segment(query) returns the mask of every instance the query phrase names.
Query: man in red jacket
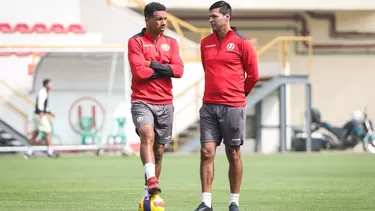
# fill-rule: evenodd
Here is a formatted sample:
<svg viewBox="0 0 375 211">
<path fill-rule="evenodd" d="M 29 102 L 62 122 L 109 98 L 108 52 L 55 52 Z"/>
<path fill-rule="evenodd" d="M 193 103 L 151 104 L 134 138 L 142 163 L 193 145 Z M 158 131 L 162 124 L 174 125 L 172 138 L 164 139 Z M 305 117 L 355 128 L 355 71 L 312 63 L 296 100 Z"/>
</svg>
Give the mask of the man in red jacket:
<svg viewBox="0 0 375 211">
<path fill-rule="evenodd" d="M 243 143 L 246 111 L 246 97 L 251 91 L 259 79 L 258 72 L 257 55 L 249 40 L 240 35 L 235 28 L 230 26 L 231 12 L 231 7 L 226 1 L 218 1 L 209 8 L 209 21 L 213 30 L 213 33 L 201 41 L 201 57 L 205 75 L 205 88 L 203 100 L 203 104 L 200 110 L 201 158 L 200 169 L 202 193 L 202 203 L 197 207 L 195 211 L 212 211 L 211 196 L 211 187 L 214 176 L 214 164 L 213 162 L 217 146 L 224 142 L 229 165 L 230 198 L 229 203 L 229 211 L 239 211 L 239 198 L 242 176 L 242 163 L 240 151 L 240 147 Z"/>
<path fill-rule="evenodd" d="M 163 34 L 166 28 L 167 15 L 165 6 L 159 3 L 153 2 L 145 6 L 144 11 L 146 26 L 141 32 L 129 39 L 128 44 L 128 57 L 132 74 L 132 92 L 131 99 L 132 103 L 131 108 L 132 118 L 141 142 L 140 151 L 141 159 L 144 166 L 146 179 L 144 195 L 153 194 L 159 194 L 161 190 L 158 180 L 161 171 L 161 167 L 165 144 L 172 141 L 172 136 L 173 116 L 174 108 L 172 102 L 173 98 L 172 89 L 172 82 L 171 78 L 181 78 L 183 74 L 184 68 L 182 60 L 179 55 L 179 47 L 176 40 Z"/>
</svg>

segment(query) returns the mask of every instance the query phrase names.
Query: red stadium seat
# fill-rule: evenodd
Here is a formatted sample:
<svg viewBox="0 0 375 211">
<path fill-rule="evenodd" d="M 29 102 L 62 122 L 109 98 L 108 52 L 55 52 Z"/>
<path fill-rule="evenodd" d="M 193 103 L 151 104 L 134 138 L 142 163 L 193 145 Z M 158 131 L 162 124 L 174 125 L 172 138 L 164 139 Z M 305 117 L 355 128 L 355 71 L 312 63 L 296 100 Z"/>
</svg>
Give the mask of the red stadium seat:
<svg viewBox="0 0 375 211">
<path fill-rule="evenodd" d="M 19 24 L 15 24 L 17 25 L 15 26 L 13 31 L 15 32 L 26 33 L 32 33 L 32 32 L 28 26 L 27 24 L 23 23 L 17 23 Z"/>
<path fill-rule="evenodd" d="M 64 25 L 60 24 L 53 24 L 49 29 L 45 24 L 41 23 L 37 23 L 32 26 L 30 26 L 25 23 L 19 23 L 12 27 L 9 23 L 0 23 L 0 33 L 14 33 L 18 32 L 23 33 L 32 33 L 45 34 L 50 33 L 65 34 L 67 33 L 82 34 L 86 33 L 86 30 L 79 24 L 72 24 L 68 26 L 70 27 L 65 28 Z"/>
<path fill-rule="evenodd" d="M 44 34 L 49 33 L 49 31 L 45 24 L 38 23 L 34 25 L 31 30 L 32 32 L 37 33 Z"/>
<path fill-rule="evenodd" d="M 68 28 L 68 32 L 69 32 L 77 34 L 82 34 L 86 33 L 86 32 L 80 24 L 71 24 Z"/>
<path fill-rule="evenodd" d="M 30 56 L 31 55 L 32 56 L 41 57 L 45 55 L 45 52 L 31 52 Z"/>
<path fill-rule="evenodd" d="M 32 55 L 31 54 L 31 52 L 14 52 L 14 54 L 18 57 L 24 57 Z"/>
<path fill-rule="evenodd" d="M 12 52 L 0 52 L 0 57 L 7 57 L 12 55 Z"/>
<path fill-rule="evenodd" d="M 11 24 L 5 23 L 0 23 L 0 32 L 5 33 L 12 33 L 13 31 L 11 26 L 9 25 Z"/>
<path fill-rule="evenodd" d="M 52 33 L 63 34 L 68 33 L 68 32 L 62 24 L 53 24 L 51 27 L 50 32 Z"/>
</svg>

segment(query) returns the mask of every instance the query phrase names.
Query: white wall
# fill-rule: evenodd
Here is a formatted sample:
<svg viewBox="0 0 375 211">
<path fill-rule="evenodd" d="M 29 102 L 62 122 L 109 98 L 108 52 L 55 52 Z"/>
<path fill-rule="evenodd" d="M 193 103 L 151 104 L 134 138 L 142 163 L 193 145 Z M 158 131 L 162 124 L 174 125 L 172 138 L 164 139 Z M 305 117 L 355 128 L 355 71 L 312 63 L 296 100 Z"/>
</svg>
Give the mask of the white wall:
<svg viewBox="0 0 375 211">
<path fill-rule="evenodd" d="M 0 1 L 0 20 L 5 21 L 11 23 L 44 23 L 48 24 L 57 23 L 67 24 L 74 23 L 79 23 L 80 19 L 79 2 L 75 0 L 56 0 L 52 1 L 48 0 L 35 0 L 31 1 L 25 0 L 13 0 L 9 1 Z"/>
<path fill-rule="evenodd" d="M 278 1 L 280 0 L 228 0 L 227 2 L 235 9 L 265 10 L 368 10 L 375 9 L 375 2 L 372 0 L 361 0 L 363 1 L 349 0 L 344 1 L 338 0 L 310 0 L 306 1 L 290 0 Z M 158 1 L 165 4 L 169 8 L 178 8 L 201 9 L 206 9 L 217 0 L 210 0 L 204 1 L 196 0 L 184 1 L 166 0 L 162 0 Z M 152 0 L 144 0 L 147 2 L 152 2 Z M 112 0 L 115 1 L 123 1 L 121 0 Z"/>
</svg>

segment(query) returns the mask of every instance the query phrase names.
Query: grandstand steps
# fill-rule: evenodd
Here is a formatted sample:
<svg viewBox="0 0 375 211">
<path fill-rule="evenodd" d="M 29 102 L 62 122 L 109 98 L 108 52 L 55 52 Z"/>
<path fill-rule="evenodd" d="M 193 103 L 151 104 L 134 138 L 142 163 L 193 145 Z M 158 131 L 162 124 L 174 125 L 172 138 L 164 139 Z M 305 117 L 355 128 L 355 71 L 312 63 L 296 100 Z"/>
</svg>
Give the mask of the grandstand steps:
<svg viewBox="0 0 375 211">
<path fill-rule="evenodd" d="M 23 135 L 18 132 L 4 121 L 0 119 L 0 145 L 1 147 L 10 146 L 24 146 L 28 144 L 27 139 L 27 137 Z"/>
</svg>

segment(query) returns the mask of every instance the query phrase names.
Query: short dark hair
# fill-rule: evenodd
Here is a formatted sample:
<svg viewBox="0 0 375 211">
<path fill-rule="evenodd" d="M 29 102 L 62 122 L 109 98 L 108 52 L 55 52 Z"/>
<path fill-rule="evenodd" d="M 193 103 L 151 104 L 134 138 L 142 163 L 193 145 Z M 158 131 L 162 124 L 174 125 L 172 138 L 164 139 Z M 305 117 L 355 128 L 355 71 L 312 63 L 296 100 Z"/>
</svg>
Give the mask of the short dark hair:
<svg viewBox="0 0 375 211">
<path fill-rule="evenodd" d="M 147 4 L 144 9 L 144 16 L 148 18 L 152 18 L 154 16 L 154 12 L 157 11 L 166 11 L 166 7 L 162 4 L 157 2 L 152 2 L 148 4 Z"/>
<path fill-rule="evenodd" d="M 48 79 L 44 79 L 43 82 L 43 86 L 45 86 L 52 80 Z"/>
<path fill-rule="evenodd" d="M 232 14 L 232 9 L 230 5 L 225 1 L 218 1 L 216 2 L 210 6 L 209 10 L 211 10 L 215 9 L 220 8 L 219 12 L 224 15 L 229 14 L 231 18 Z"/>
</svg>

